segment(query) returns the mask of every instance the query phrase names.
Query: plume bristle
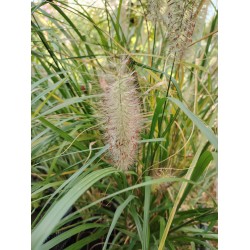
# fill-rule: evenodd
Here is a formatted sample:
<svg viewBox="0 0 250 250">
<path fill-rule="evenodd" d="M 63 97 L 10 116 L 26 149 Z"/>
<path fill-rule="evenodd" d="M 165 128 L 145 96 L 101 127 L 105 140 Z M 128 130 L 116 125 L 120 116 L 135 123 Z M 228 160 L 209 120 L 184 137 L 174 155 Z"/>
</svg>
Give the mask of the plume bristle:
<svg viewBox="0 0 250 250">
<path fill-rule="evenodd" d="M 198 0 L 170 0 L 168 2 L 168 6 L 165 20 L 165 24 L 167 28 L 167 35 L 169 43 L 169 53 L 176 56 L 176 58 L 182 57 L 186 48 L 191 44 L 192 40 L 192 36 L 194 31 L 196 18 L 195 14 L 198 6 Z"/>
<path fill-rule="evenodd" d="M 165 26 L 166 30 L 166 36 L 168 40 L 168 49 L 165 51 L 167 55 L 174 56 L 177 61 L 183 56 L 185 51 L 192 42 L 192 38 L 196 24 L 197 15 L 196 14 L 199 6 L 200 0 L 161 0 L 163 1 L 155 0 L 149 0 L 148 11 L 148 17 L 150 21 L 157 22 L 161 22 Z"/>
<path fill-rule="evenodd" d="M 120 169 L 126 171 L 134 163 L 136 156 L 138 146 L 138 142 L 142 125 L 142 116 L 140 110 L 140 103 L 135 84 L 135 77 L 133 76 L 133 72 L 130 72 L 127 66 L 127 60 L 123 60 L 115 66 L 115 69 L 104 76 L 105 80 L 108 84 L 105 89 L 104 96 L 102 100 L 101 109 L 103 123 L 104 137 L 105 141 L 110 145 L 109 151 L 109 155 L 113 163 Z"/>
</svg>

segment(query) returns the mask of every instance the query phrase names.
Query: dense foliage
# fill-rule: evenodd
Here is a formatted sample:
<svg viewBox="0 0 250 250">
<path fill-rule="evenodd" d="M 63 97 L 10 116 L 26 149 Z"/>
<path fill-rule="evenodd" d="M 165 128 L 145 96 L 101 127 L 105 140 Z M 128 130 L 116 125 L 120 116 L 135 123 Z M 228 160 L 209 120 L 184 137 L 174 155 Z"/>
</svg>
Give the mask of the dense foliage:
<svg viewBox="0 0 250 250">
<path fill-rule="evenodd" d="M 159 1 L 133 0 L 102 0 L 95 1 L 73 0 L 32 2 L 32 95 L 32 249 L 172 249 L 217 249 L 217 203 L 216 199 L 217 159 L 217 29 L 218 11 L 212 2 L 202 0 L 196 1 L 196 19 L 187 21 L 187 25 L 196 25 L 192 35 L 192 40 L 178 51 L 174 36 L 170 32 L 172 19 L 164 20 L 171 8 L 161 7 L 157 9 Z M 113 163 L 109 156 L 110 146 L 104 136 L 103 120 L 99 118 L 100 110 L 106 109 L 108 114 L 116 112 L 111 101 L 103 102 L 103 94 L 116 67 L 125 58 L 132 75 L 140 101 L 140 108 L 143 119 L 135 157 L 128 171 L 122 171 Z M 178 18 L 178 10 L 172 18 Z M 131 120 L 134 114 L 130 108 Z M 182 0 L 186 3 L 195 1 Z M 170 1 L 161 1 L 166 4 Z"/>
</svg>

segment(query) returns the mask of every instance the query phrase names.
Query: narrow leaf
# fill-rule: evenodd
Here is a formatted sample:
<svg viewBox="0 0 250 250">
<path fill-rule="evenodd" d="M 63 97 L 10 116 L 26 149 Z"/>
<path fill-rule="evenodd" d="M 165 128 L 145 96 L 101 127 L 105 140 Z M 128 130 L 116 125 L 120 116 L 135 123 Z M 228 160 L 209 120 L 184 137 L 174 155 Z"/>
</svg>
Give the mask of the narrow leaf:
<svg viewBox="0 0 250 250">
<path fill-rule="evenodd" d="M 218 140 L 216 136 L 212 130 L 199 118 L 195 115 L 181 102 L 179 100 L 172 97 L 168 97 L 169 100 L 174 103 L 187 115 L 200 130 L 202 132 L 215 148 L 216 149 L 218 149 Z"/>
</svg>

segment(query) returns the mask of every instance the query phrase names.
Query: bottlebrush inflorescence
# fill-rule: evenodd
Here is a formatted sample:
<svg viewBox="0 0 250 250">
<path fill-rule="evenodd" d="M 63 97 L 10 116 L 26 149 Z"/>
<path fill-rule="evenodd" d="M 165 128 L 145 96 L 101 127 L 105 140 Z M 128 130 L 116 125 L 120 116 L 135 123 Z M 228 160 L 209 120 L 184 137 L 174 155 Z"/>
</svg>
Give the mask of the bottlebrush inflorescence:
<svg viewBox="0 0 250 250">
<path fill-rule="evenodd" d="M 191 0 L 181 1 L 176 0 L 174 1 L 169 1 L 168 6 L 166 24 L 168 32 L 169 46 L 170 44 L 169 50 L 173 53 L 180 54 L 180 56 L 192 41 L 192 37 L 195 26 L 196 17 L 195 16 L 198 0 Z"/>
<path fill-rule="evenodd" d="M 193 35 L 197 21 L 200 21 L 200 18 L 205 19 L 205 15 L 199 15 L 200 12 L 206 13 L 202 10 L 205 9 L 208 4 L 206 0 L 149 0 L 148 9 L 148 18 L 153 22 L 160 22 L 164 25 L 166 32 L 166 36 L 168 40 L 168 49 L 166 50 L 167 54 L 174 55 L 178 60 L 183 56 L 185 51 L 189 46 L 192 42 Z"/>
<path fill-rule="evenodd" d="M 110 145 L 109 150 L 109 155 L 114 165 L 115 165 L 120 169 L 126 171 L 135 162 L 142 123 L 142 116 L 140 110 L 140 102 L 135 83 L 136 80 L 133 73 L 128 67 L 128 60 L 126 59 L 113 65 L 113 69 L 102 76 L 102 83 L 105 83 L 104 94 L 101 105 L 102 120 L 104 133 L 104 140 Z"/>
</svg>

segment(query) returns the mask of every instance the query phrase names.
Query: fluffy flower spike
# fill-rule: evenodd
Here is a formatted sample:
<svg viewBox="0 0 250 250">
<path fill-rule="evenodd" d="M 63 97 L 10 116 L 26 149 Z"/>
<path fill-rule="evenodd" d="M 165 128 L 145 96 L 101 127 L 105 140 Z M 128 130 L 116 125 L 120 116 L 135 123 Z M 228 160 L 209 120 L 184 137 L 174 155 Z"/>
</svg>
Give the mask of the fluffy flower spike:
<svg viewBox="0 0 250 250">
<path fill-rule="evenodd" d="M 165 13 L 166 13 L 166 6 L 167 8 L 166 0 L 149 0 L 148 5 L 148 11 L 147 16 L 148 20 L 152 21 L 153 23 L 158 22 L 159 22 L 163 21 Z"/>
<path fill-rule="evenodd" d="M 206 9 L 207 4 L 206 0 L 149 0 L 148 15 L 149 20 L 156 22 L 161 22 L 165 26 L 166 30 L 166 35 L 168 39 L 168 49 L 167 54 L 174 56 L 178 60 L 183 57 L 185 51 L 189 46 L 192 42 L 193 34 L 194 33 L 197 20 L 197 15 L 200 11 L 200 8 L 205 13 L 202 9 Z M 204 14 L 203 21 L 205 17 Z"/>
<path fill-rule="evenodd" d="M 125 59 L 118 63 L 113 65 L 112 69 L 109 73 L 104 75 L 102 81 L 106 81 L 106 86 L 104 92 L 104 98 L 102 99 L 101 110 L 103 123 L 104 137 L 105 141 L 110 145 L 109 151 L 109 155 L 114 165 L 115 165 L 120 169 L 126 171 L 135 162 L 137 151 L 139 138 L 142 125 L 142 116 L 140 112 L 140 102 L 135 83 L 135 78 L 133 72 L 130 71 L 127 65 L 129 60 Z"/>
<path fill-rule="evenodd" d="M 169 49 L 171 54 L 175 54 L 177 58 L 182 56 L 185 50 L 191 43 L 196 21 L 196 15 L 195 15 L 197 8 L 198 4 L 198 0 L 168 0 L 168 7 L 165 19 L 165 23 L 167 27 L 168 33 L 168 38 L 170 47 Z"/>
</svg>

